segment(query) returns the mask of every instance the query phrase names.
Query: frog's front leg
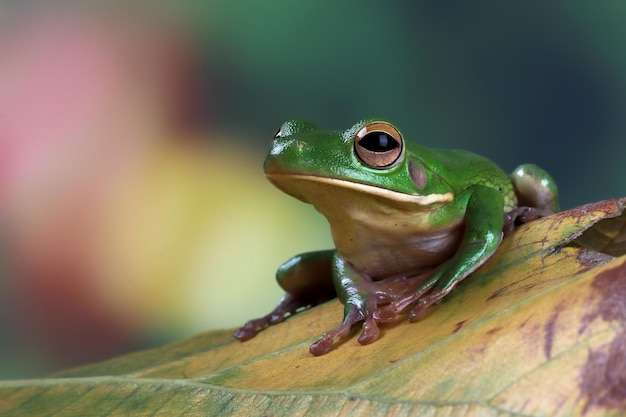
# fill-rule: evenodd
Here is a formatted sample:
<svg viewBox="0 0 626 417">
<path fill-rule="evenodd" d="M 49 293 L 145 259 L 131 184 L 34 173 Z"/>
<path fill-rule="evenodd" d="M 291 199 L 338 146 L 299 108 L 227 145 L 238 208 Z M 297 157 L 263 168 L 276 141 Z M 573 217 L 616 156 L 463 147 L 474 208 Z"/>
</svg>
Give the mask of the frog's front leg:
<svg viewBox="0 0 626 417">
<path fill-rule="evenodd" d="M 469 195 L 465 213 L 465 228 L 462 240 L 458 249 L 454 256 L 440 266 L 437 270 L 414 294 L 410 295 L 383 308 L 383 314 L 389 316 L 396 314 L 411 304 L 416 303 L 408 316 L 409 321 L 416 321 L 423 317 L 428 307 L 439 301 L 452 291 L 458 282 L 465 278 L 483 264 L 497 249 L 502 239 L 504 201 L 501 194 L 498 190 L 480 185 L 471 188 L 466 191 Z"/>
<path fill-rule="evenodd" d="M 317 341 L 310 346 L 310 352 L 316 356 L 323 355 L 331 350 L 336 339 L 346 336 L 354 324 L 364 320 L 363 331 L 359 339 L 360 343 L 365 344 L 374 341 L 378 336 L 379 332 L 377 324 L 373 317 L 373 313 L 377 307 L 377 302 L 372 280 L 368 277 L 360 273 L 337 253 L 334 254 L 332 265 L 333 276 L 338 297 L 344 305 L 344 318 L 342 324 L 336 328 L 327 332 Z"/>
<path fill-rule="evenodd" d="M 331 269 L 331 263 L 335 250 L 329 250 L 301 254 L 295 256 L 283 264 L 276 273 L 277 282 L 286 292 L 276 307 L 268 314 L 259 318 L 250 320 L 233 333 L 234 337 L 242 341 L 252 338 L 260 331 L 269 326 L 282 322 L 287 315 L 295 314 L 300 309 L 320 304 L 336 296 L 333 284 Z"/>
<path fill-rule="evenodd" d="M 396 313 L 386 314 L 382 313 L 381 307 L 402 299 L 408 294 L 416 294 L 413 290 L 430 277 L 432 271 L 427 271 L 417 276 L 409 277 L 400 275 L 376 281 L 357 270 L 337 253 L 335 253 L 332 266 L 335 285 L 337 294 L 344 306 L 344 317 L 341 325 L 327 332 L 317 341 L 310 346 L 310 352 L 316 356 L 328 353 L 332 348 L 336 340 L 347 335 L 354 324 L 363 321 L 362 332 L 357 341 L 363 345 L 371 343 L 378 339 L 379 335 L 378 323 L 391 321 L 396 317 Z M 429 288 L 423 288 L 422 294 L 427 292 Z"/>
</svg>

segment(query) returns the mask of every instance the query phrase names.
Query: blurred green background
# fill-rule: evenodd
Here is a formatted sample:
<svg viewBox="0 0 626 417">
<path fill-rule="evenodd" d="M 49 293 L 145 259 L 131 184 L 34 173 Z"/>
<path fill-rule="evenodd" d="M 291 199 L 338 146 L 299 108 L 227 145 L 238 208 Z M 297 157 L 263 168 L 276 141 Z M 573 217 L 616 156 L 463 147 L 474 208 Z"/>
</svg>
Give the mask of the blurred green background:
<svg viewBox="0 0 626 417">
<path fill-rule="evenodd" d="M 313 209 L 276 191 L 263 177 L 262 162 L 274 132 L 285 119 L 307 118 L 328 129 L 345 129 L 364 117 L 380 116 L 394 121 L 407 139 L 431 147 L 462 148 L 487 156 L 508 172 L 521 162 L 534 162 L 548 170 L 559 184 L 562 209 L 626 194 L 626 116 L 626 98 L 625 2 L 478 2 L 195 1 L 174 2 L 102 2 L 87 6 L 69 1 L 53 7 L 35 2 L 0 4 L 0 379 L 30 377 L 186 337 L 208 329 L 233 327 L 272 308 L 282 293 L 272 278 L 277 265 L 296 253 L 331 246 L 327 225 Z"/>
</svg>

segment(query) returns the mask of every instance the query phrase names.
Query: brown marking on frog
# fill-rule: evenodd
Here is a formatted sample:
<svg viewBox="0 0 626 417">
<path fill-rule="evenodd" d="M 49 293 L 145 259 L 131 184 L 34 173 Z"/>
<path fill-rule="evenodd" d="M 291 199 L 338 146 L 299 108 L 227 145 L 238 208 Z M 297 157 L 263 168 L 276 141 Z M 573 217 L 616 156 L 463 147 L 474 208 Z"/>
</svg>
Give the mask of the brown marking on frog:
<svg viewBox="0 0 626 417">
<path fill-rule="evenodd" d="M 411 179 L 415 186 L 419 189 L 424 189 L 426 185 L 426 177 L 423 166 L 420 164 L 416 164 L 412 159 L 409 163 L 409 174 Z"/>
</svg>

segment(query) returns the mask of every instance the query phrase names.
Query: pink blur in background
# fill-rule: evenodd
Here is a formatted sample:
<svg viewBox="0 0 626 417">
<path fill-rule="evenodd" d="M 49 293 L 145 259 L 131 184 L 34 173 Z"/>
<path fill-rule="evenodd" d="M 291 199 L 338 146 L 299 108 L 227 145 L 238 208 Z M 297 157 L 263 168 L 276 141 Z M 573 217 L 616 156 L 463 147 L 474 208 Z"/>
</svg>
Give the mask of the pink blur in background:
<svg viewBox="0 0 626 417">
<path fill-rule="evenodd" d="M 0 234 L 3 261 L 0 270 L 2 314 L 0 337 L 6 367 L 16 367 L 1 377 L 37 375 L 52 370 L 104 359 L 129 350 L 183 337 L 208 328 L 233 326 L 260 311 L 238 307 L 237 298 L 255 297 L 269 287 L 268 307 L 281 294 L 271 275 L 279 261 L 259 259 L 259 241 L 245 234 L 256 232 L 266 234 L 283 218 L 263 202 L 268 189 L 261 171 L 262 154 L 251 152 L 242 142 L 193 124 L 189 111 L 197 105 L 196 45 L 174 14 L 157 8 L 139 13 L 75 7 L 70 10 L 42 9 L 22 10 L 3 19 L 0 36 Z M 256 285 L 237 285 L 236 275 L 249 282 L 253 265 L 264 271 L 264 278 Z M 257 214 L 273 212 L 276 219 L 262 224 L 245 214 L 251 212 L 251 198 Z M 204 96 L 203 110 L 212 106 Z"/>
<path fill-rule="evenodd" d="M 100 288 L 108 270 L 102 259 L 102 230 L 125 188 L 144 175 L 155 154 L 165 146 L 181 146 L 178 139 L 190 126 L 181 125 L 186 82 L 190 78 L 191 44 L 174 22 L 156 14 L 139 18 L 119 13 L 68 12 L 61 13 L 51 10 L 24 11 L 2 28 L 0 70 L 0 212 L 10 275 L 14 325 L 22 329 L 34 344 L 48 346 L 51 354 L 69 365 L 99 358 L 126 347 L 137 334 L 137 327 L 145 323 L 145 313 L 139 308 L 136 315 L 117 312 L 103 298 Z"/>
</svg>

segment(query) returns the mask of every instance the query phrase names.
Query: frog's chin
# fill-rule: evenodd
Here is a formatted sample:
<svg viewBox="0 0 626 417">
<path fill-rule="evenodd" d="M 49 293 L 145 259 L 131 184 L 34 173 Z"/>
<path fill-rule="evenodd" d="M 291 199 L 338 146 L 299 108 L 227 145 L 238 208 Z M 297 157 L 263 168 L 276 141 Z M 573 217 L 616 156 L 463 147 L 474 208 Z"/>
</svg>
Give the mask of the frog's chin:
<svg viewBox="0 0 626 417">
<path fill-rule="evenodd" d="M 421 206 L 429 206 L 437 204 L 447 203 L 453 201 L 454 195 L 450 192 L 442 194 L 430 194 L 426 195 L 416 194 L 408 194 L 395 191 L 372 185 L 333 178 L 301 174 L 289 174 L 267 173 L 267 178 L 280 189 L 304 201 L 308 200 L 307 196 L 299 192 L 298 187 L 290 186 L 292 184 L 306 182 L 313 184 L 318 184 L 322 187 L 341 188 L 383 199 L 405 204 L 415 204 Z"/>
</svg>

